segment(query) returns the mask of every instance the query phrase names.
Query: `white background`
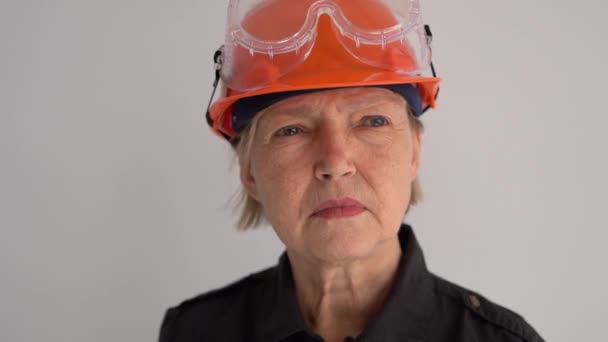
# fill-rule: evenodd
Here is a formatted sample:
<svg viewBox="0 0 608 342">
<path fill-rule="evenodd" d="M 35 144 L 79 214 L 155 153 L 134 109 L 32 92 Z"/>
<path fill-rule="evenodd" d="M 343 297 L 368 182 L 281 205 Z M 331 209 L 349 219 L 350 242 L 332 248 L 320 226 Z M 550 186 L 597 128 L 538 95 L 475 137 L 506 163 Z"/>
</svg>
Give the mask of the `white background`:
<svg viewBox="0 0 608 342">
<path fill-rule="evenodd" d="M 236 217 L 228 203 L 239 186 L 228 145 L 209 132 L 203 118 L 212 82 L 212 54 L 223 41 L 226 1 L 91 0 L 0 0 L 0 340 L 13 342 L 46 341 L 155 341 L 164 309 L 194 295 L 225 284 L 275 263 L 282 247 L 269 228 L 239 234 L 232 228 Z M 605 108 L 608 53 L 605 36 L 608 32 L 605 1 L 553 1 L 423 0 L 424 16 L 435 32 L 434 61 L 444 80 L 437 109 L 426 114 L 421 178 L 427 199 L 408 217 L 421 241 L 430 269 L 522 314 L 549 341 L 605 341 L 608 300 L 606 211 L 608 124 Z"/>
</svg>

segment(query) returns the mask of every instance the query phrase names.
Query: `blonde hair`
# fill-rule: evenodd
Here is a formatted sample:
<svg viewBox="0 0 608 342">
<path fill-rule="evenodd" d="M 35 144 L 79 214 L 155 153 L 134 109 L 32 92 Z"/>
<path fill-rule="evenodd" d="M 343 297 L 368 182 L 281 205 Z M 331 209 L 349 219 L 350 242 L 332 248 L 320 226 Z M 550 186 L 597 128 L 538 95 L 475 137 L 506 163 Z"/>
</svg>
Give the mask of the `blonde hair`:
<svg viewBox="0 0 608 342">
<path fill-rule="evenodd" d="M 248 192 L 242 187 L 235 203 L 237 208 L 241 211 L 237 225 L 238 230 L 245 230 L 258 227 L 264 220 L 263 209 L 260 203 L 247 193 Z M 240 168 L 248 167 L 250 163 L 251 148 L 254 141 L 259 119 L 263 116 L 260 112 L 251 121 L 241 133 L 231 141 L 232 146 L 236 153 Z M 405 215 L 409 211 L 410 207 L 422 202 L 423 196 L 422 187 L 417 176 L 412 183 L 410 199 Z M 421 133 L 425 130 L 422 121 L 414 115 L 410 107 L 407 106 L 408 115 L 410 127 L 412 131 Z"/>
</svg>

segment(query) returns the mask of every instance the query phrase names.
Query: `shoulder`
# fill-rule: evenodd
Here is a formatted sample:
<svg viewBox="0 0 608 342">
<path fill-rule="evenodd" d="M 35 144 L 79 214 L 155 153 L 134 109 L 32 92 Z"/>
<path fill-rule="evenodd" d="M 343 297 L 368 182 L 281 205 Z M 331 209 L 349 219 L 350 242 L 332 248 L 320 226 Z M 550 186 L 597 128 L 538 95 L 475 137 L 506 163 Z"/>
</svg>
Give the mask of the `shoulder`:
<svg viewBox="0 0 608 342">
<path fill-rule="evenodd" d="M 227 328 L 242 320 L 244 325 L 250 316 L 247 310 L 251 309 L 247 304 L 251 299 L 257 289 L 265 283 L 277 271 L 275 266 L 245 277 L 226 286 L 206 292 L 186 300 L 174 307 L 169 308 L 166 312 L 161 325 L 159 342 L 190 341 L 199 341 L 203 338 L 209 341 L 224 339 L 232 333 L 237 334 L 239 329 L 231 331 Z"/>
<path fill-rule="evenodd" d="M 436 291 L 440 300 L 438 318 L 443 324 L 458 326 L 459 333 L 468 341 L 483 341 L 538 342 L 544 341 L 531 325 L 521 316 L 515 312 L 493 302 L 476 292 L 455 284 L 433 274 L 435 279 Z"/>
</svg>

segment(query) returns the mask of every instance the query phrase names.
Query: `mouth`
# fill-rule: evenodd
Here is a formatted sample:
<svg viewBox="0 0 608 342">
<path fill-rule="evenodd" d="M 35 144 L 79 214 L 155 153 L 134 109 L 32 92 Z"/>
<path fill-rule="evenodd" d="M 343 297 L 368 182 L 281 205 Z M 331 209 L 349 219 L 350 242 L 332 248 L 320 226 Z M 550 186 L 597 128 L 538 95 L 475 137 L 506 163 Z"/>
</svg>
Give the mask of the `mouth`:
<svg viewBox="0 0 608 342">
<path fill-rule="evenodd" d="M 313 212 L 312 217 L 316 217 L 326 219 L 331 219 L 346 218 L 355 216 L 360 214 L 367 209 L 358 201 L 354 199 L 350 198 L 338 198 L 336 199 L 328 200 L 321 203 Z"/>
</svg>

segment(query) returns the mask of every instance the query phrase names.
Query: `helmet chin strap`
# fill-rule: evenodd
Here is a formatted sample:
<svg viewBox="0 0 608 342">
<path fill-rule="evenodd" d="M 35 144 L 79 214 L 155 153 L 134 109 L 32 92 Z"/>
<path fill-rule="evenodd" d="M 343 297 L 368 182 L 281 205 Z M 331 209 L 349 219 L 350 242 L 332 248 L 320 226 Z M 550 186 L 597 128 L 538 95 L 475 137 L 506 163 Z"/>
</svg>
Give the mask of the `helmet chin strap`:
<svg viewBox="0 0 608 342">
<path fill-rule="evenodd" d="M 220 79 L 220 73 L 222 66 L 222 62 L 223 44 L 215 52 L 213 57 L 215 73 L 215 78 L 213 84 L 213 89 L 207 106 L 206 115 L 206 120 L 209 125 L 213 127 L 213 121 L 210 114 L 210 107 L 214 98 Z M 425 32 L 428 45 L 430 48 L 433 36 L 429 25 L 424 25 Z M 238 137 L 232 138 L 226 134 L 220 131 L 223 137 L 229 141 L 230 141 L 233 146 L 238 142 Z M 430 66 L 433 77 L 437 77 L 434 65 L 431 60 Z M 424 113 L 431 107 L 429 106 L 425 107 L 427 108 L 423 108 L 422 113 Z M 435 97 L 436 101 L 438 96 L 440 88 L 438 88 Z"/>
</svg>

